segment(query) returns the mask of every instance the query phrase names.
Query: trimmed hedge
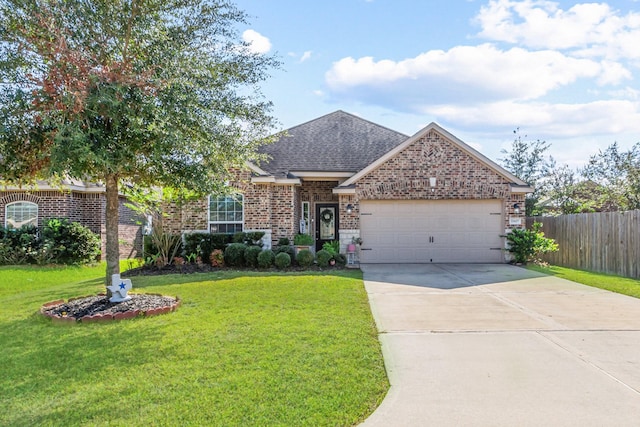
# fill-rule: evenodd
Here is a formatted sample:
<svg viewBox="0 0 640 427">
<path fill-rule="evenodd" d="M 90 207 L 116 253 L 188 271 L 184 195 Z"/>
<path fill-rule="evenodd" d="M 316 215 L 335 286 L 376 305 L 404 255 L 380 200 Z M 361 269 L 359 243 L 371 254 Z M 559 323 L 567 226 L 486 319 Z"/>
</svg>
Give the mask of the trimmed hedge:
<svg viewBox="0 0 640 427">
<path fill-rule="evenodd" d="M 326 250 L 322 249 L 316 253 L 316 260 L 319 266 L 322 267 L 327 267 L 329 266 L 329 262 L 333 257 L 331 253 L 330 253 Z"/>
<path fill-rule="evenodd" d="M 249 246 L 245 249 L 244 256 L 246 265 L 250 267 L 257 268 L 258 266 L 258 257 L 262 251 L 262 248 L 259 246 Z"/>
<path fill-rule="evenodd" d="M 244 243 L 231 243 L 226 247 L 224 254 L 224 260 L 226 265 L 233 267 L 241 267 L 245 265 L 245 261 L 244 254 L 247 247 Z"/>
<path fill-rule="evenodd" d="M 290 259 L 295 259 L 295 249 L 293 246 L 287 245 L 279 245 L 273 250 L 276 255 L 280 253 L 286 253 L 289 255 Z"/>
<path fill-rule="evenodd" d="M 237 232 L 231 236 L 231 241 L 234 243 L 243 243 L 249 246 L 257 246 L 262 247 L 263 245 L 262 239 L 266 232 L 256 231 L 251 232 Z"/>
<path fill-rule="evenodd" d="M 333 256 L 334 260 L 335 259 L 337 265 L 341 266 L 345 266 L 347 263 L 347 259 L 345 255 L 339 253 Z"/>
<path fill-rule="evenodd" d="M 258 266 L 261 268 L 270 268 L 273 266 L 275 259 L 275 254 L 270 250 L 264 250 L 257 256 Z"/>
<path fill-rule="evenodd" d="M 219 233 L 186 233 L 183 235 L 184 245 L 184 255 L 187 256 L 194 253 L 199 256 L 204 260 L 210 259 L 210 254 L 216 249 L 224 251 L 227 245 L 231 241 L 231 237 L 229 234 Z"/>
<path fill-rule="evenodd" d="M 99 237 L 86 227 L 76 222 L 72 222 L 67 219 L 52 218 L 46 221 L 41 233 L 36 226 L 28 226 L 17 229 L 0 227 L 0 264 L 8 265 L 31 264 L 86 264 L 97 260 L 101 252 L 101 242 Z"/>
<path fill-rule="evenodd" d="M 95 261 L 101 255 L 101 243 L 100 238 L 89 229 L 79 223 L 71 221 L 67 219 L 48 219 L 43 229 L 42 238 L 45 246 L 51 245 L 53 262 L 64 264 L 86 264 Z"/>
<path fill-rule="evenodd" d="M 308 267 L 312 265 L 314 261 L 314 255 L 310 250 L 304 249 L 305 250 L 300 250 L 296 258 L 297 263 L 301 266 L 304 267 Z"/>
<path fill-rule="evenodd" d="M 284 252 L 282 252 L 275 256 L 275 264 L 278 269 L 283 269 L 289 267 L 291 264 L 291 258 L 288 253 Z"/>
</svg>

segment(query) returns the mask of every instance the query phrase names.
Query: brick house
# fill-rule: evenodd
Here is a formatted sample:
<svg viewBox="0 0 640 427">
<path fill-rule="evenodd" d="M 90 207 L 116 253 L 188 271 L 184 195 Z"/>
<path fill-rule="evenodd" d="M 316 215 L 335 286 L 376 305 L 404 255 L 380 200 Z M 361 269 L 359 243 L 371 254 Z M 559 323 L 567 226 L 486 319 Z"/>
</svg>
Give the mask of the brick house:
<svg viewBox="0 0 640 427">
<path fill-rule="evenodd" d="M 460 262 L 506 262 L 504 234 L 514 227 L 524 227 L 524 195 L 532 190 L 528 185 L 433 122 L 410 137 L 344 112 L 338 111 L 292 128 L 275 143 L 260 148 L 270 159 L 259 164 L 248 164 L 229 185 L 232 189 L 229 196 L 214 196 L 181 206 L 169 205 L 165 226 L 180 232 L 199 231 L 228 232 L 261 230 L 265 232 L 265 243 L 268 247 L 283 237 L 291 238 L 299 232 L 314 235 L 317 250 L 325 241 L 340 240 L 342 253 L 355 236 L 363 240 L 359 250 L 360 261 L 365 263 Z"/>
<path fill-rule="evenodd" d="M 47 219 L 54 218 L 67 218 L 72 221 L 80 223 L 101 237 L 103 254 L 106 239 L 105 220 L 105 211 L 106 203 L 104 187 L 95 183 L 72 180 L 63 182 L 60 186 L 52 186 L 45 182 L 38 182 L 36 186 L 27 190 L 22 188 L 10 186 L 3 187 L 0 193 L 0 223 L 4 226 L 11 226 L 15 228 L 28 224 L 42 227 Z M 119 233 L 121 258 L 128 258 L 138 256 L 142 248 L 141 222 L 134 212 L 125 205 L 126 199 L 121 196 L 120 203 Z"/>
</svg>

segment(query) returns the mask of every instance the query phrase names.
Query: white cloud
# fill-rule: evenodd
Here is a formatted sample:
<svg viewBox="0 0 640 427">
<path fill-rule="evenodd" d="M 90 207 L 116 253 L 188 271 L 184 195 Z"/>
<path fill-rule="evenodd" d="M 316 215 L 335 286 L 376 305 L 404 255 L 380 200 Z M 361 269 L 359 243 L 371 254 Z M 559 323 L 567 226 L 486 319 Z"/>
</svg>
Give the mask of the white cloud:
<svg viewBox="0 0 640 427">
<path fill-rule="evenodd" d="M 477 46 L 458 46 L 447 51 L 433 50 L 402 61 L 382 60 L 377 61 L 370 57 L 356 59 L 349 57 L 338 60 L 326 74 L 327 85 L 335 94 L 357 97 L 366 93 L 369 100 L 380 95 L 389 103 L 395 96 L 400 103 L 410 94 L 419 95 L 417 102 L 432 103 L 463 101 L 481 101 L 511 99 L 527 100 L 539 98 L 558 88 L 572 84 L 581 78 L 595 78 L 602 84 L 616 83 L 632 75 L 617 63 L 600 63 L 589 59 L 573 58 L 556 51 L 528 51 L 517 47 L 502 51 L 489 43 Z"/>
<path fill-rule="evenodd" d="M 605 3 L 579 3 L 566 10 L 561 9 L 557 2 L 542 0 L 526 0 L 522 1 L 504 0 L 491 0 L 487 5 L 482 7 L 476 19 L 482 28 L 478 36 L 494 41 L 513 43 L 536 49 L 549 49 L 574 50 L 576 55 L 587 57 L 604 57 L 611 60 L 626 58 L 640 58 L 640 52 L 637 48 L 640 37 L 640 13 L 632 12 L 622 15 Z"/>
<path fill-rule="evenodd" d="M 247 29 L 242 33 L 242 37 L 243 41 L 249 44 L 249 49 L 252 53 L 263 54 L 269 52 L 271 49 L 271 43 L 269 39 L 256 31 L 251 29 Z"/>
<path fill-rule="evenodd" d="M 311 58 L 312 52 L 313 51 L 305 51 L 301 57 L 300 60 L 300 62 L 303 62 Z"/>
<path fill-rule="evenodd" d="M 608 92 L 608 95 L 614 98 L 621 99 L 636 100 L 636 101 L 640 100 L 640 90 L 630 87 L 626 87 L 623 89 Z"/>
<path fill-rule="evenodd" d="M 520 126 L 535 130 L 537 134 L 578 140 L 593 135 L 637 135 L 640 131 L 640 90 L 636 89 L 640 62 L 640 13 L 634 12 L 623 14 L 604 3 L 580 3 L 566 9 L 561 8 L 558 2 L 543 0 L 489 0 L 476 17 L 481 28 L 478 36 L 490 41 L 476 46 L 458 46 L 445 50 L 432 50 L 401 60 L 364 56 L 359 58 L 345 57 L 335 62 L 325 75 L 327 97 L 334 101 L 381 106 L 387 110 L 416 113 L 464 129 L 494 137 L 505 130 Z"/>
<path fill-rule="evenodd" d="M 481 126 L 487 128 L 523 126 L 529 129 L 535 128 L 538 133 L 566 137 L 573 137 L 586 134 L 593 135 L 640 132 L 640 103 L 622 100 L 606 100 L 580 104 L 523 103 L 515 102 L 498 102 L 472 106 L 448 105 L 425 107 L 423 112 L 435 116 L 463 127 L 471 128 Z"/>
</svg>

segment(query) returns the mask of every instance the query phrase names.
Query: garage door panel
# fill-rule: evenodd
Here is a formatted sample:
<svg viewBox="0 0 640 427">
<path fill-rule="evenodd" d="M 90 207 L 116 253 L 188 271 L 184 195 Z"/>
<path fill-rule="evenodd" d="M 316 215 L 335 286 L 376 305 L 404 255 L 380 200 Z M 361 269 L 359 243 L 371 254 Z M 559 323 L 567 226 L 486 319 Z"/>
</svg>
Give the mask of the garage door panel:
<svg viewBox="0 0 640 427">
<path fill-rule="evenodd" d="M 502 200 L 388 201 L 361 201 L 361 212 L 367 214 L 361 216 L 361 236 L 364 242 L 362 246 L 361 261 L 374 263 L 390 262 L 397 263 L 430 262 L 503 262 L 502 252 L 498 249 L 503 245 L 502 237 Z"/>
</svg>

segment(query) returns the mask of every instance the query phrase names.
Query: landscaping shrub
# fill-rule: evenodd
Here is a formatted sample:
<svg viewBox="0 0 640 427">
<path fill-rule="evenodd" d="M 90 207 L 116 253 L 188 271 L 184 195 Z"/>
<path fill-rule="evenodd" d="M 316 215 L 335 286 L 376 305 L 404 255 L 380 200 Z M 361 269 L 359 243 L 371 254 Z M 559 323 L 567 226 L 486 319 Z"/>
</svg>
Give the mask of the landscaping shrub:
<svg viewBox="0 0 640 427">
<path fill-rule="evenodd" d="M 521 263 L 525 264 L 531 261 L 538 261 L 542 254 L 558 251 L 558 245 L 553 239 L 544 237 L 544 233 L 541 230 L 542 224 L 536 221 L 530 230 L 522 229 L 514 229 L 506 235 L 509 246 L 508 251 L 513 254 L 515 263 Z"/>
<path fill-rule="evenodd" d="M 296 234 L 294 237 L 294 245 L 299 246 L 310 246 L 314 244 L 314 239 L 311 235 L 307 234 Z"/>
<path fill-rule="evenodd" d="M 246 265 L 250 267 L 257 268 L 258 266 L 258 257 L 262 250 L 261 246 L 249 246 L 245 249 L 244 256 Z"/>
<path fill-rule="evenodd" d="M 257 246 L 262 247 L 263 245 L 262 239 L 266 232 L 258 231 L 254 231 L 252 232 L 237 232 L 233 235 L 231 239 L 233 243 L 243 243 L 248 246 Z"/>
<path fill-rule="evenodd" d="M 24 226 L 18 229 L 0 227 L 0 264 L 9 265 L 17 265 L 30 263 L 34 263 L 34 256 L 38 251 L 42 249 L 42 243 L 38 236 L 38 229 L 34 226 Z"/>
<path fill-rule="evenodd" d="M 214 249 L 211 253 L 209 258 L 211 266 L 216 267 L 223 267 L 224 265 L 224 253 L 222 250 L 218 249 Z"/>
<path fill-rule="evenodd" d="M 64 264 L 86 264 L 94 261 L 101 255 L 101 242 L 99 237 L 88 228 L 76 222 L 72 222 L 67 219 L 57 219 L 53 218 L 46 221 L 42 234 L 43 244 L 45 248 L 50 248 L 51 252 L 51 261 L 55 263 Z"/>
<path fill-rule="evenodd" d="M 322 267 L 328 267 L 330 260 L 334 258 L 333 257 L 331 253 L 326 250 L 322 249 L 316 253 L 316 260 L 319 266 Z"/>
<path fill-rule="evenodd" d="M 305 250 L 300 250 L 296 258 L 297 263 L 301 266 L 304 267 L 308 267 L 312 265 L 314 261 L 314 255 L 310 250 L 304 249 Z"/>
<path fill-rule="evenodd" d="M 185 233 L 183 237 L 184 243 L 184 252 L 185 256 L 192 254 L 196 254 L 196 256 L 200 256 L 203 260 L 210 259 L 211 253 L 215 250 L 219 250 L 224 251 L 228 243 L 230 243 L 231 237 L 229 234 L 221 233 Z"/>
<path fill-rule="evenodd" d="M 237 232 L 232 236 L 231 241 L 233 243 L 245 243 L 247 238 L 246 233 L 244 232 Z"/>
<path fill-rule="evenodd" d="M 155 227 L 151 235 L 151 239 L 155 248 L 157 248 L 157 253 L 149 256 L 150 260 L 156 264 L 156 266 L 160 268 L 170 263 L 174 257 L 182 252 L 182 240 L 180 234 L 164 233 L 160 227 Z"/>
<path fill-rule="evenodd" d="M 149 257 L 158 254 L 158 248 L 154 246 L 153 241 L 150 235 L 144 235 L 143 238 L 143 253 L 145 257 Z"/>
<path fill-rule="evenodd" d="M 278 269 L 283 269 L 289 267 L 291 264 L 291 258 L 288 253 L 284 252 L 282 252 L 275 256 L 275 264 Z"/>
<path fill-rule="evenodd" d="M 264 237 L 265 233 L 266 232 L 259 231 L 255 231 L 253 232 L 248 232 L 246 233 L 246 237 L 245 244 L 250 245 L 261 247 L 263 246 L 262 238 Z"/>
<path fill-rule="evenodd" d="M 341 266 L 345 266 L 347 262 L 347 259 L 345 255 L 339 253 L 333 256 L 333 257 L 335 260 L 337 265 Z"/>
<path fill-rule="evenodd" d="M 47 264 L 51 263 L 62 264 L 83 264 L 93 262 L 99 257 L 101 250 L 100 238 L 87 228 L 76 222 L 72 222 L 67 219 L 49 219 L 45 224 L 41 234 L 36 226 L 27 226 L 16 229 L 0 227 L 0 264 L 11 265 L 30 264 Z"/>
<path fill-rule="evenodd" d="M 245 265 L 244 253 L 247 247 L 244 243 L 231 243 L 226 247 L 224 254 L 224 261 L 226 265 L 234 267 L 241 267 Z"/>
<path fill-rule="evenodd" d="M 289 246 L 290 244 L 290 240 L 288 238 L 284 237 L 278 240 L 278 246 Z"/>
<path fill-rule="evenodd" d="M 290 245 L 290 240 L 287 238 L 280 238 L 278 242 L 278 245 L 273 250 L 276 255 L 280 253 L 286 253 L 289 255 L 290 259 L 295 259 L 295 251 L 294 247 Z"/>
<path fill-rule="evenodd" d="M 258 256 L 257 261 L 258 259 L 258 266 L 261 268 L 270 268 L 273 266 L 275 259 L 275 255 L 273 251 L 269 250 L 263 250 Z"/>
<path fill-rule="evenodd" d="M 339 252 L 340 246 L 339 241 L 335 240 L 333 241 L 324 243 L 322 249 L 328 252 L 333 256 L 337 255 Z"/>
</svg>

